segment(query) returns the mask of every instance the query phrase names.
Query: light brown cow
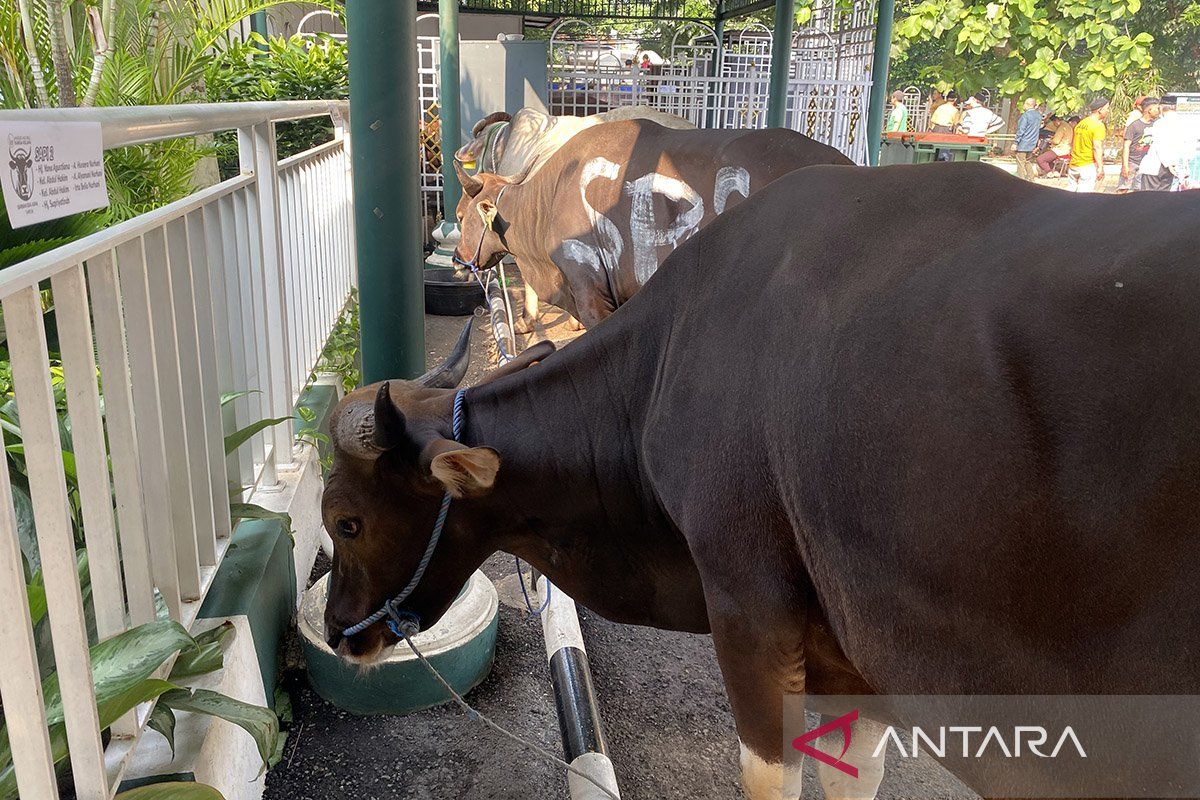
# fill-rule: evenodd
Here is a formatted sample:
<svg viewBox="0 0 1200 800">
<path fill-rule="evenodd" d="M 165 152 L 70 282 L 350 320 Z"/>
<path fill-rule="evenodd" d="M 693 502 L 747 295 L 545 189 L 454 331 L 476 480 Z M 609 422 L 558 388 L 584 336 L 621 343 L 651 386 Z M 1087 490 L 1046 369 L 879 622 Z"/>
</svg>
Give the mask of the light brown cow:
<svg viewBox="0 0 1200 800">
<path fill-rule="evenodd" d="M 536 319 L 538 298 L 548 299 L 590 328 L 635 294 L 673 250 L 724 211 L 781 176 L 803 166 L 853 163 L 837 150 L 789 130 L 671 130 L 644 119 L 600 124 L 578 133 L 529 176 L 467 175 L 456 162 L 464 192 L 457 211 L 463 233 L 454 258 L 462 266 L 487 267 L 510 252 L 520 265 L 527 290 L 525 314 L 517 325 L 518 332 L 530 332 Z"/>
</svg>

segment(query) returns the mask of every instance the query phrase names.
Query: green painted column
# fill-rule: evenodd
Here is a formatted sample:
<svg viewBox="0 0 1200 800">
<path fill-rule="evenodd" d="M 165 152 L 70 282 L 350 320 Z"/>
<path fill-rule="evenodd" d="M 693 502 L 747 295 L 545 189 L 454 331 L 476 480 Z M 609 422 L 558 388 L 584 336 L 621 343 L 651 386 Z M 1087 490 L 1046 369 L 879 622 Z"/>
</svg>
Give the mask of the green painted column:
<svg viewBox="0 0 1200 800">
<path fill-rule="evenodd" d="M 258 33 L 265 38 L 268 37 L 268 23 L 266 11 L 259 11 L 252 14 L 250 18 L 250 23 L 252 32 Z"/>
<path fill-rule="evenodd" d="M 364 382 L 413 377 L 423 372 L 425 362 L 422 237 L 418 167 L 418 127 L 413 116 L 418 103 L 415 37 L 416 0 L 347 0 L 347 21 L 349 38 L 350 120 L 360 307 L 361 351 Z"/>
<path fill-rule="evenodd" d="M 868 163 L 872 166 L 878 165 L 884 121 L 890 53 L 894 22 L 895 0 L 878 0 L 878 18 L 876 27 L 872 68 L 872 82 L 869 101 L 867 125 Z"/>
<path fill-rule="evenodd" d="M 791 45 L 795 15 L 795 0 L 776 0 L 775 7 L 767 117 L 767 127 L 785 127 L 788 86 L 788 79 L 790 71 Z"/>
<path fill-rule="evenodd" d="M 440 72 L 439 100 L 440 104 L 442 167 L 446 221 L 452 223 L 462 190 L 453 167 L 453 155 L 460 148 L 461 114 L 460 83 L 460 53 L 458 27 L 459 13 L 458 0 L 439 0 Z"/>
</svg>

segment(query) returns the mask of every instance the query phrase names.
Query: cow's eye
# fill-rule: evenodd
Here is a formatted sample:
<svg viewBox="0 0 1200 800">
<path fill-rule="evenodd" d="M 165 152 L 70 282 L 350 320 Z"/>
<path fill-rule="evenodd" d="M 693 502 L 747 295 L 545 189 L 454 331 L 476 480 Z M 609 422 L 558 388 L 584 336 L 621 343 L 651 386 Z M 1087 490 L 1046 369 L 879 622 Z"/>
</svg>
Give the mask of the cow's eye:
<svg viewBox="0 0 1200 800">
<path fill-rule="evenodd" d="M 360 524 L 358 520 L 346 518 L 339 518 L 335 524 L 339 535 L 345 538 L 353 538 L 357 536 L 360 530 Z"/>
</svg>

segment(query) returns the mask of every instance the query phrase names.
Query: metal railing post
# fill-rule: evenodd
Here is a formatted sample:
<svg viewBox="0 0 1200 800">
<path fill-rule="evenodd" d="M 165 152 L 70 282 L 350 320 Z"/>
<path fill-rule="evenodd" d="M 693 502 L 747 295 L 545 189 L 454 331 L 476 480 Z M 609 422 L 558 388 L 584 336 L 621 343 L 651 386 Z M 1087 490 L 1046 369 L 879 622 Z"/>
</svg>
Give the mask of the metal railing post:
<svg viewBox="0 0 1200 800">
<path fill-rule="evenodd" d="M 256 196 L 260 234 L 263 296 L 260 310 L 264 316 L 267 341 L 263 343 L 263 372 L 260 376 L 261 386 L 248 388 L 261 390 L 265 395 L 267 413 L 273 417 L 290 417 L 291 383 L 286 355 L 287 351 L 286 301 L 284 294 L 282 254 L 283 250 L 274 127 L 273 123 L 266 122 L 238 129 L 239 162 L 242 173 L 256 176 Z M 266 489 L 279 485 L 277 470 L 292 465 L 292 423 L 289 419 L 269 429 L 268 436 L 269 448 L 265 455 L 261 486 Z"/>
</svg>

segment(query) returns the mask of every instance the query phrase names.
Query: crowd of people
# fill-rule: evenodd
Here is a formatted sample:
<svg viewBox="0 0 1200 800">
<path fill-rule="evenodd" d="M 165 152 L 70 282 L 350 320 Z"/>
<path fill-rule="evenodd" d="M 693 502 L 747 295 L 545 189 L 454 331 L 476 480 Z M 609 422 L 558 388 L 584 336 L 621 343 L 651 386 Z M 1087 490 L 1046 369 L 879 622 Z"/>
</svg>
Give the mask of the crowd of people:
<svg viewBox="0 0 1200 800">
<path fill-rule="evenodd" d="M 1031 181 L 1052 176 L 1065 176 L 1070 192 L 1099 192 L 1105 176 L 1105 143 L 1109 139 L 1111 103 L 1106 97 L 1092 99 L 1082 114 L 1066 116 L 1045 112 L 1036 99 L 1026 99 L 1017 124 L 1013 148 L 1019 177 Z M 1121 128 L 1119 153 L 1120 177 L 1116 192 L 1164 191 L 1195 186 L 1189 170 L 1197 150 L 1195 138 L 1185 130 L 1176 112 L 1176 98 L 1170 94 L 1161 98 L 1140 96 Z M 1003 119 L 985 105 L 980 96 L 970 96 L 960 104 L 955 93 L 932 92 L 928 123 L 930 132 L 986 136 L 998 132 L 1005 124 Z M 908 131 L 910 114 L 903 91 L 892 95 L 892 108 L 885 131 Z"/>
</svg>

